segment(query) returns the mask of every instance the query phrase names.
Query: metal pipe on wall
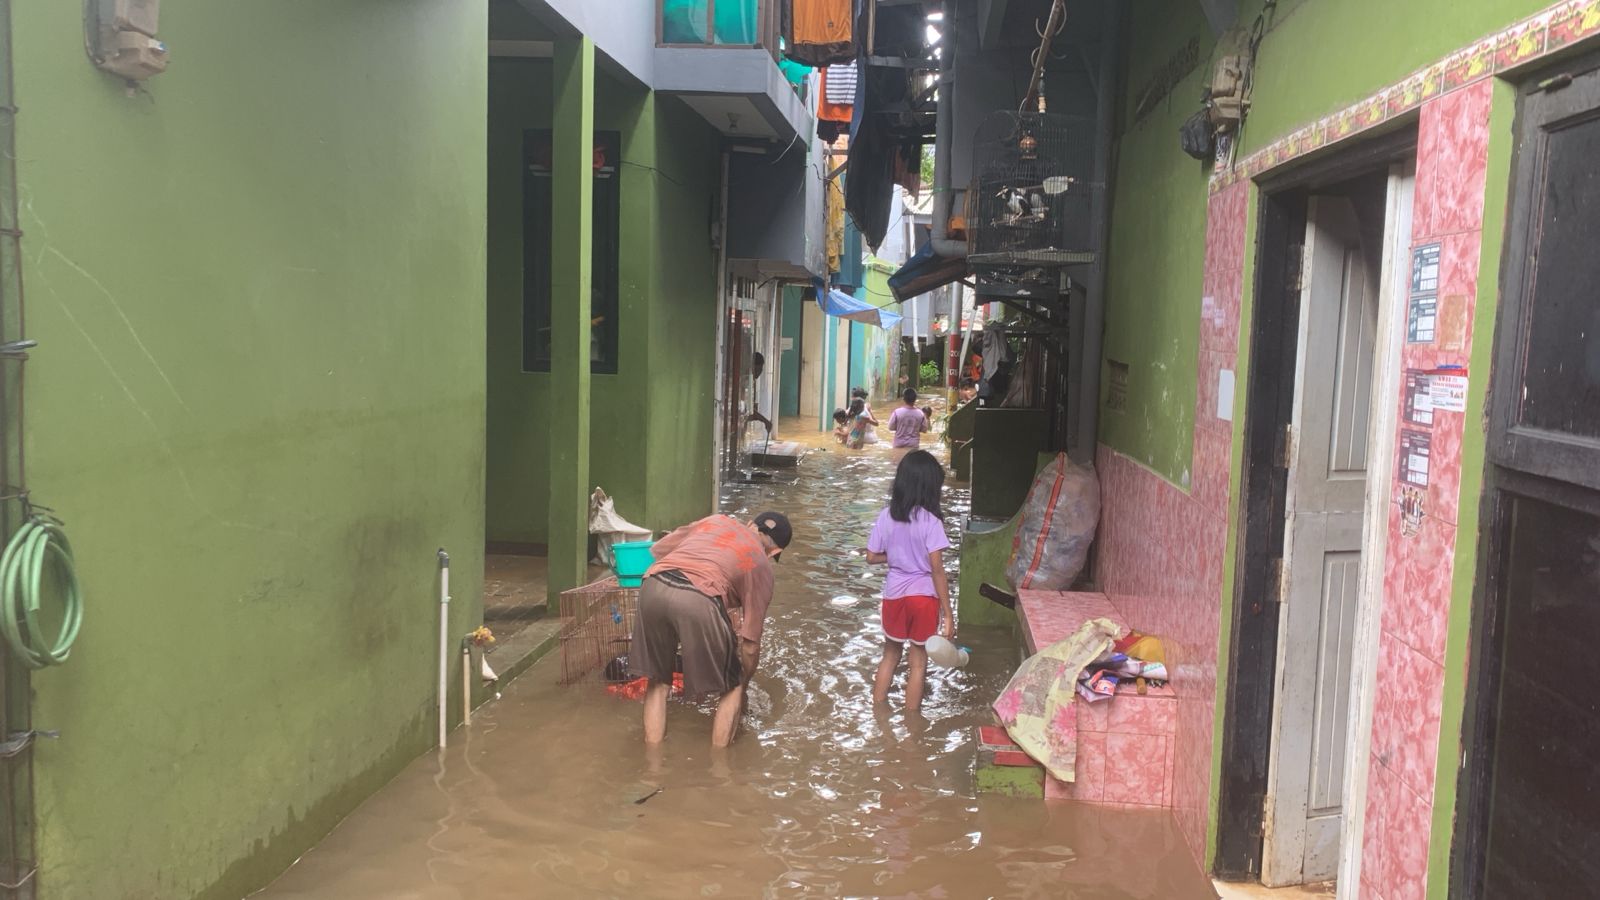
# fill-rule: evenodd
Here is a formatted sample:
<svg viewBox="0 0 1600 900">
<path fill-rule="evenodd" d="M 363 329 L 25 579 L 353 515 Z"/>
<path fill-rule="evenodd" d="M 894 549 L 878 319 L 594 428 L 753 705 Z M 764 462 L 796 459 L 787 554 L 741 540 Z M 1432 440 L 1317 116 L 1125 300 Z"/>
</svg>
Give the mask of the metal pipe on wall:
<svg viewBox="0 0 1600 900">
<path fill-rule="evenodd" d="M 438 669 L 438 747 L 442 749 L 447 746 L 448 663 L 451 655 L 449 645 L 449 556 L 442 547 L 436 552 L 439 563 L 439 646 Z"/>
<path fill-rule="evenodd" d="M 954 13 L 954 4 L 946 4 L 946 15 L 940 46 L 938 101 L 936 105 L 935 178 L 930 244 L 935 254 L 948 259 L 966 258 L 967 242 L 949 239 L 948 225 L 953 204 L 950 169 L 953 120 L 952 73 L 956 49 Z"/>
</svg>

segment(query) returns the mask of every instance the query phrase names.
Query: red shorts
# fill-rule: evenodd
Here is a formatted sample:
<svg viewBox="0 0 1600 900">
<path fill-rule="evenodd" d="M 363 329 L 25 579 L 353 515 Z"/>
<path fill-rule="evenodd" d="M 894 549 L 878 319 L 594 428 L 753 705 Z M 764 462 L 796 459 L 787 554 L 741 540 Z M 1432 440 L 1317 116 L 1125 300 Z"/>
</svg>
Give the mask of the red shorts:
<svg viewBox="0 0 1600 900">
<path fill-rule="evenodd" d="M 940 612 L 939 600 L 932 596 L 911 595 L 893 599 L 885 599 L 882 604 L 881 618 L 884 634 L 889 640 L 903 643 L 907 642 L 920 646 L 938 631 Z"/>
</svg>

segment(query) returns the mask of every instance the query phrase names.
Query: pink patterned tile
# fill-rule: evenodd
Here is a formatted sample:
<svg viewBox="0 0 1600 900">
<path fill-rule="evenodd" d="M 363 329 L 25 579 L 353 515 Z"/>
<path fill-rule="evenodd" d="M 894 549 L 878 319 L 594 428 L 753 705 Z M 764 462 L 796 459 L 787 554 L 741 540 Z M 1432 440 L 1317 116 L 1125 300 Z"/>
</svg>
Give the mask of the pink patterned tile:
<svg viewBox="0 0 1600 900">
<path fill-rule="evenodd" d="M 1388 795 L 1388 829 L 1382 839 L 1388 844 L 1383 855 L 1383 866 L 1377 878 L 1389 900 L 1422 900 L 1425 896 L 1428 848 L 1430 837 L 1431 804 L 1397 780 Z"/>
<path fill-rule="evenodd" d="M 1387 861 L 1386 853 L 1392 828 L 1389 816 L 1392 806 L 1391 795 L 1399 786 L 1395 776 L 1379 762 L 1376 756 L 1368 756 L 1369 768 L 1366 809 L 1363 825 L 1361 872 L 1363 881 L 1377 880 L 1381 882 Z"/>
<path fill-rule="evenodd" d="M 1195 429 L 1192 480 L 1192 496 L 1206 509 L 1225 515 L 1229 504 L 1229 482 L 1232 465 L 1232 434 L 1230 429 Z"/>
<path fill-rule="evenodd" d="M 1163 805 L 1169 807 L 1174 803 L 1174 790 L 1173 785 L 1176 754 L 1175 740 L 1169 740 L 1165 760 L 1165 770 L 1163 778 Z"/>
<path fill-rule="evenodd" d="M 1106 766 L 1103 797 L 1108 802 L 1159 806 L 1164 802 L 1166 794 L 1164 781 L 1169 743 L 1169 738 L 1161 736 L 1110 734 L 1106 736 Z"/>
<path fill-rule="evenodd" d="M 1425 513 L 1413 534 L 1407 534 L 1398 505 L 1391 505 L 1389 539 L 1385 560 L 1384 595 L 1382 628 L 1435 663 L 1442 664 L 1451 595 L 1456 528 L 1451 524 Z"/>
<path fill-rule="evenodd" d="M 1080 731 L 1078 737 L 1078 755 L 1075 770 L 1076 780 L 1071 783 L 1061 782 L 1048 774 L 1045 787 L 1047 799 L 1069 799 L 1084 802 L 1100 802 L 1104 797 L 1105 776 L 1107 764 L 1106 734 Z"/>
<path fill-rule="evenodd" d="M 1108 701 L 1091 703 L 1080 697 L 1075 701 L 1077 719 L 1080 736 L 1086 732 L 1094 732 L 1103 733 L 1109 730 L 1110 714 L 1110 707 L 1119 701 L 1116 697 Z M 1080 740 L 1080 754 L 1082 745 Z"/>
<path fill-rule="evenodd" d="M 1382 676 L 1374 701 L 1371 747 L 1376 758 L 1404 784 L 1424 796 L 1431 796 L 1439 747 L 1443 668 L 1389 634 L 1381 634 L 1380 639 L 1379 670 Z"/>
<path fill-rule="evenodd" d="M 1417 242 L 1444 234 L 1481 229 L 1487 163 L 1488 123 L 1492 85 L 1487 79 L 1468 87 L 1445 94 L 1423 105 L 1419 126 L 1417 172 L 1413 235 Z"/>
<path fill-rule="evenodd" d="M 1036 652 L 1071 635 L 1087 620 L 1104 617 L 1124 626 L 1121 616 L 1103 593 L 1041 591 L 1024 589 L 1018 592 L 1018 605 L 1027 628 L 1031 652 Z"/>
<path fill-rule="evenodd" d="M 1360 881 L 1361 887 L 1359 897 L 1363 900 L 1384 900 L 1383 896 L 1379 893 L 1364 876 Z"/>
<path fill-rule="evenodd" d="M 1176 728 L 1176 699 L 1154 698 L 1147 696 L 1119 694 L 1109 703 L 1110 709 L 1107 730 L 1113 733 L 1141 735 L 1174 735 Z"/>
</svg>

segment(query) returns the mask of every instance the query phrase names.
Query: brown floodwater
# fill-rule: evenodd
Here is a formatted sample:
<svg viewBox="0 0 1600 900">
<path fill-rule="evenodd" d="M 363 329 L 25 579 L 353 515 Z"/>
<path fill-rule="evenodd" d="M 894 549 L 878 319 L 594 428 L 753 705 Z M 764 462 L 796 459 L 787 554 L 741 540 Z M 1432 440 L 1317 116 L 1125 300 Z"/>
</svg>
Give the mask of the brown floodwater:
<svg viewBox="0 0 1600 900">
<path fill-rule="evenodd" d="M 552 897 L 802 897 L 953 898 L 1020 897 L 1181 900 L 1216 896 L 1197 870 L 1169 815 L 973 793 L 974 733 L 1018 660 L 1010 630 L 967 628 L 957 638 L 974 656 L 965 670 L 932 669 L 923 717 L 906 717 L 896 687 L 888 714 L 874 710 L 869 691 L 879 648 L 877 593 L 882 575 L 867 568 L 861 548 L 893 480 L 889 449 L 883 444 L 857 453 L 833 447 L 806 457 L 797 484 L 732 484 L 723 495 L 723 511 L 740 516 L 771 508 L 790 512 L 796 538 L 782 561 L 745 729 L 730 749 L 709 748 L 709 710 L 675 701 L 662 751 L 649 755 L 641 742 L 640 703 L 609 696 L 599 684 L 559 687 L 559 653 L 542 660 L 475 714 L 470 729 L 454 731 L 448 751 L 419 758 L 264 892 L 261 899 L 426 900 Z M 967 503 L 964 490 L 952 486 L 947 494 L 953 540 Z M 860 599 L 853 607 L 832 604 L 839 595 Z"/>
</svg>

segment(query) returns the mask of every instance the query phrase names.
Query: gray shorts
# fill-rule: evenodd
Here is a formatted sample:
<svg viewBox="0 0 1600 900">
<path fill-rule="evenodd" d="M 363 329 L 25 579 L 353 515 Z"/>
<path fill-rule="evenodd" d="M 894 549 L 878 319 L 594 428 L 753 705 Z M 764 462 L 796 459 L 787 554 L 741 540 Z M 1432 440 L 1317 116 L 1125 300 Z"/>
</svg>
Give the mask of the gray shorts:
<svg viewBox="0 0 1600 900">
<path fill-rule="evenodd" d="M 631 644 L 628 656 L 630 673 L 659 682 L 670 682 L 681 646 L 685 696 L 700 697 L 709 694 L 723 695 L 739 685 L 742 671 L 738 651 L 739 641 L 720 602 L 688 588 L 669 583 L 658 576 L 644 579 L 638 599 Z"/>
</svg>

